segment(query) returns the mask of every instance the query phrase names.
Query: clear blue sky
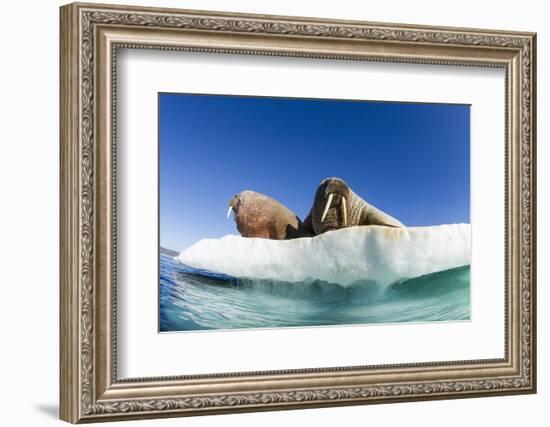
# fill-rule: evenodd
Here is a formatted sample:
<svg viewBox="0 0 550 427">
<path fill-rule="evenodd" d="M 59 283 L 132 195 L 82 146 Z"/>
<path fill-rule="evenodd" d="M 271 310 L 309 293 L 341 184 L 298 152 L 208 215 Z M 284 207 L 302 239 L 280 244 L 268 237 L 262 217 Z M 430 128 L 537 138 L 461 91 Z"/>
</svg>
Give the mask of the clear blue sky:
<svg viewBox="0 0 550 427">
<path fill-rule="evenodd" d="M 225 218 L 228 202 L 236 193 L 248 189 L 267 194 L 283 203 L 303 219 L 309 211 L 317 185 L 325 177 L 334 176 L 343 178 L 354 191 L 370 203 L 396 217 L 408 226 L 421 226 L 470 221 L 470 107 L 466 105 L 402 103 L 173 94 L 159 94 L 160 240 L 163 247 L 181 250 L 203 238 L 215 238 L 237 233 L 234 220 Z"/>
</svg>

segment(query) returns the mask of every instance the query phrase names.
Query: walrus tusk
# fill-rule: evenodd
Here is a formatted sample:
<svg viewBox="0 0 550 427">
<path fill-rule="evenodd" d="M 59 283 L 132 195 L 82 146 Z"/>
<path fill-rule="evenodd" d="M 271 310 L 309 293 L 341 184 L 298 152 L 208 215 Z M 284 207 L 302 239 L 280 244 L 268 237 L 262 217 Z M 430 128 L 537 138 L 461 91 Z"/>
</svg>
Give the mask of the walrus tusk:
<svg viewBox="0 0 550 427">
<path fill-rule="evenodd" d="M 229 218 L 232 210 L 234 208 L 231 206 L 229 206 L 229 208 L 227 212 L 227 218 Z"/>
<path fill-rule="evenodd" d="M 323 222 L 327 214 L 331 204 L 334 195 L 335 194 L 331 193 L 328 198 L 323 214 L 321 220 L 321 222 Z"/>
<path fill-rule="evenodd" d="M 342 209 L 343 223 L 344 227 L 347 227 L 347 213 L 346 198 L 344 197 L 342 197 L 341 206 L 342 204 Z"/>
</svg>

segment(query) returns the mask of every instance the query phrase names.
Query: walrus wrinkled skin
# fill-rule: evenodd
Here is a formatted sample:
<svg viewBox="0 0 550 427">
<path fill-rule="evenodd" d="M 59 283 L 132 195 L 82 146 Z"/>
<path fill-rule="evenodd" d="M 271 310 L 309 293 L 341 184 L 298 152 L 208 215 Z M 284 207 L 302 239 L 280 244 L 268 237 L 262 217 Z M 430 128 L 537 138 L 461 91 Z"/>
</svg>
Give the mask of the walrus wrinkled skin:
<svg viewBox="0 0 550 427">
<path fill-rule="evenodd" d="M 350 187 L 341 179 L 332 177 L 324 179 L 318 187 L 315 195 L 313 205 L 308 215 L 304 221 L 304 229 L 311 233 L 318 235 L 328 231 L 352 226 L 369 225 L 379 225 L 393 227 L 405 227 L 401 222 L 384 212 L 371 205 L 352 191 Z"/>
<path fill-rule="evenodd" d="M 232 210 L 234 212 L 237 229 L 243 237 L 255 237 L 278 240 L 292 239 L 300 237 L 312 236 L 304 230 L 302 222 L 299 217 L 282 204 L 274 199 L 266 195 L 252 191 L 247 190 L 238 194 L 229 201 L 228 218 Z"/>
</svg>

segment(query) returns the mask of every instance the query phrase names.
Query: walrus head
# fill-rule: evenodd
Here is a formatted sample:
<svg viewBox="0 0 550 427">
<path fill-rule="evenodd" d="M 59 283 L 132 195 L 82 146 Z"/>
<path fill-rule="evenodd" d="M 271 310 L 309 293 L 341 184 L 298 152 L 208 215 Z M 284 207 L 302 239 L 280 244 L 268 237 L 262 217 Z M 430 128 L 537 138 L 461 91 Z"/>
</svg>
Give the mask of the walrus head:
<svg viewBox="0 0 550 427">
<path fill-rule="evenodd" d="M 228 218 L 233 211 L 238 232 L 244 237 L 255 237 L 279 240 L 310 236 L 313 234 L 303 228 L 303 224 L 299 217 L 280 202 L 266 195 L 249 190 L 246 190 L 232 197 L 228 204 L 229 206 L 227 214 Z"/>
<path fill-rule="evenodd" d="M 352 196 L 352 192 L 348 185 L 340 178 L 331 177 L 323 180 L 318 187 L 315 195 L 313 207 L 311 212 L 313 228 L 316 234 L 320 234 L 330 230 L 342 228 L 348 226 L 348 205 Z"/>
<path fill-rule="evenodd" d="M 230 200 L 228 204 L 229 208 L 227 212 L 227 218 L 229 218 L 231 214 L 231 212 L 237 213 L 239 208 L 240 203 L 240 199 L 239 194 L 237 194 Z"/>
</svg>

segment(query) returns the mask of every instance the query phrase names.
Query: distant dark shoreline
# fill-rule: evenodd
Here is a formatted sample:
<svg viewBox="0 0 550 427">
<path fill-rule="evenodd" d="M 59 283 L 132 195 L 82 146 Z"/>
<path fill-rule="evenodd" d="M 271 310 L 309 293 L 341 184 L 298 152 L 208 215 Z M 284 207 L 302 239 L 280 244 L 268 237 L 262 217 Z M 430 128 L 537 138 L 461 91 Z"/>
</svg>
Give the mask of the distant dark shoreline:
<svg viewBox="0 0 550 427">
<path fill-rule="evenodd" d="M 160 247 L 160 253 L 171 256 L 174 256 L 172 257 L 179 255 L 179 252 L 176 251 L 171 249 L 165 248 L 161 246 Z"/>
</svg>

